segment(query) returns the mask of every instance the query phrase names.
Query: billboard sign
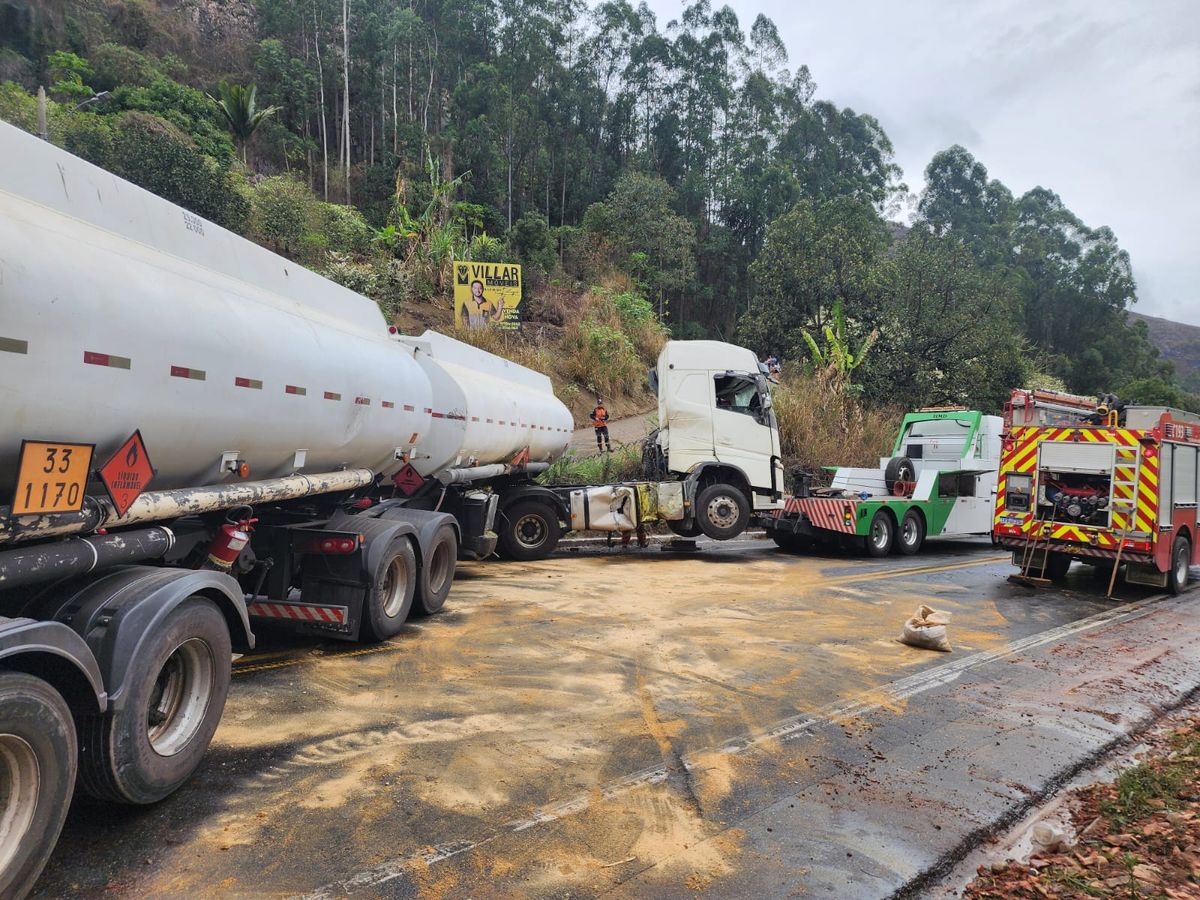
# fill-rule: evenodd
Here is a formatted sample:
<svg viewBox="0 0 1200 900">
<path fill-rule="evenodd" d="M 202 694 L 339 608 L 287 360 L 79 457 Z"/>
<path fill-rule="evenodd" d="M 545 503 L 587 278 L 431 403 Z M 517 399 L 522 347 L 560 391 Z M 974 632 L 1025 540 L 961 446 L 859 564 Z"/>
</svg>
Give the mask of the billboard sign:
<svg viewBox="0 0 1200 900">
<path fill-rule="evenodd" d="M 520 321 L 520 305 L 522 298 L 522 283 L 521 266 L 516 264 L 463 261 L 453 261 L 454 283 L 455 326 L 464 329 L 494 328 L 515 329 Z"/>
</svg>

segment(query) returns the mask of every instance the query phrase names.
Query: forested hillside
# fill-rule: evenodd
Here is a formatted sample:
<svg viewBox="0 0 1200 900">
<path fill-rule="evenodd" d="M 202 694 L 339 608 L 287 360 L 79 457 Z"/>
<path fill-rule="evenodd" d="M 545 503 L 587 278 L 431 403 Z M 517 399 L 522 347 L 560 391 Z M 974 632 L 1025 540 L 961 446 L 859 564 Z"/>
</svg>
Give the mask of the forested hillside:
<svg viewBox="0 0 1200 900">
<path fill-rule="evenodd" d="M 1163 357 L 1171 361 L 1175 368 L 1176 379 L 1184 389 L 1195 394 L 1200 394 L 1200 327 L 1137 313 L 1130 313 L 1131 318 L 1145 323 L 1151 343 L 1159 350 Z"/>
<path fill-rule="evenodd" d="M 729 9 L 698 0 L 669 23 L 624 0 L 589 5 L 574 0 L 90 0 L 33 4 L 0 0 L 0 117 L 36 131 L 36 88 L 49 90 L 49 139 L 377 299 L 392 316 L 445 308 L 451 258 L 521 261 L 535 295 L 527 315 L 527 340 L 573 340 L 602 359 L 638 353 L 648 314 L 676 336 L 735 339 L 800 366 L 839 370 L 839 383 L 871 404 L 967 403 L 995 409 L 1011 386 L 1056 383 L 1087 394 L 1108 389 L 1145 401 L 1191 404 L 1137 321 L 1127 325 L 1125 311 L 1137 298 L 1129 258 L 1109 228 L 1082 222 L 1048 186 L 1016 196 L 963 147 L 949 147 L 930 160 L 921 197 L 911 198 L 879 120 L 821 95 L 818 76 L 791 55 L 768 17 L 742 21 Z M 910 228 L 892 222 L 915 203 Z"/>
</svg>

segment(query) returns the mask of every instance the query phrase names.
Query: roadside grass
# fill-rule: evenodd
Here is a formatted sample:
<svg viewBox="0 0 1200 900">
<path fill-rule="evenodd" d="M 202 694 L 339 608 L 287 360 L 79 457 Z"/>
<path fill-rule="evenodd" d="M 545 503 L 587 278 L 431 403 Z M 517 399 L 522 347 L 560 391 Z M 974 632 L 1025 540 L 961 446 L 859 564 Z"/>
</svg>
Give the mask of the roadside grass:
<svg viewBox="0 0 1200 900">
<path fill-rule="evenodd" d="M 1121 825 L 1137 822 L 1162 809 L 1172 810 L 1177 806 L 1180 793 L 1196 774 L 1197 760 L 1200 756 L 1200 735 L 1173 735 L 1171 753 L 1165 758 L 1146 761 L 1123 771 L 1114 781 L 1115 796 L 1105 800 L 1100 807 L 1102 813 Z"/>
<path fill-rule="evenodd" d="M 1080 893 L 1087 896 L 1104 896 L 1108 894 L 1104 887 L 1093 883 L 1089 877 L 1078 871 L 1052 867 L 1046 871 L 1046 879 L 1063 888 Z"/>
<path fill-rule="evenodd" d="M 641 441 L 615 449 L 612 453 L 603 453 L 592 456 L 581 456 L 570 452 L 551 465 L 538 479 L 542 484 L 557 485 L 586 484 L 591 485 L 638 480 L 642 477 L 642 450 Z"/>
</svg>

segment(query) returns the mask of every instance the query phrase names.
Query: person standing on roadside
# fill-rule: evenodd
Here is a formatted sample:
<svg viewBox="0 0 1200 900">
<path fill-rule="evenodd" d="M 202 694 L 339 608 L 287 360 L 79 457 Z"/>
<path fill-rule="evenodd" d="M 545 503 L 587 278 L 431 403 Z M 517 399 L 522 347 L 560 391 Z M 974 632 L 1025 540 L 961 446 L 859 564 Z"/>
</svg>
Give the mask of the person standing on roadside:
<svg viewBox="0 0 1200 900">
<path fill-rule="evenodd" d="M 592 424 L 595 430 L 598 451 L 602 452 L 606 450 L 611 453 L 611 446 L 607 424 L 610 415 L 604 405 L 601 397 L 597 397 L 597 404 L 592 413 Z"/>
</svg>

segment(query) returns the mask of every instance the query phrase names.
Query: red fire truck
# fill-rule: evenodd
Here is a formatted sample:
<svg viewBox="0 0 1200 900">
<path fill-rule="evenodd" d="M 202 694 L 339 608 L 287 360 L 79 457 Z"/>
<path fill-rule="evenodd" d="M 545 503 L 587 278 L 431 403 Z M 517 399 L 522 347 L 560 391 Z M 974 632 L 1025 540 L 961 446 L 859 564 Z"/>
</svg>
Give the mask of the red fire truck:
<svg viewBox="0 0 1200 900">
<path fill-rule="evenodd" d="M 997 543 L 1013 552 L 1013 561 L 1026 575 L 1039 573 L 1054 581 L 1063 578 L 1074 559 L 1108 570 L 1126 564 L 1126 581 L 1180 592 L 1188 582 L 1189 566 L 1200 561 L 1197 514 L 1200 449 L 1200 416 L 1161 406 L 1120 405 L 1111 397 L 1098 401 L 1059 392 L 1016 390 L 1006 406 L 993 534 Z"/>
</svg>

